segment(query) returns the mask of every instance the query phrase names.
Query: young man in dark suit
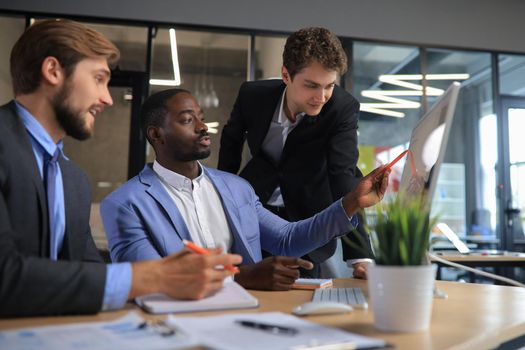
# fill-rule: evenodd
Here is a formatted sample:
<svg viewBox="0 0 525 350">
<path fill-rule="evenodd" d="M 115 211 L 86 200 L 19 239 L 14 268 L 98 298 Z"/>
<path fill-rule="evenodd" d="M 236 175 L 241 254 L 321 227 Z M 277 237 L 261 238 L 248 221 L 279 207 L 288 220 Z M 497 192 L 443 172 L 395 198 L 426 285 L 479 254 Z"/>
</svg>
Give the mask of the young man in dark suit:
<svg viewBox="0 0 525 350">
<path fill-rule="evenodd" d="M 215 266 L 237 264 L 243 259 L 237 255 L 220 255 L 220 249 L 210 250 L 211 255 L 205 256 L 183 251 L 159 260 L 136 263 L 104 264 L 94 244 L 89 227 L 89 216 L 91 202 L 89 184 L 84 173 L 62 154 L 62 139 L 67 135 L 82 140 L 92 135 L 95 119 L 112 101 L 108 87 L 111 72 L 108 65 L 118 61 L 119 50 L 101 34 L 78 23 L 65 20 L 42 20 L 29 27 L 15 45 L 11 54 L 11 72 L 15 99 L 0 108 L 0 317 L 27 316 L 73 313 L 94 313 L 99 311 L 120 308 L 127 300 L 146 293 L 162 292 L 178 298 L 201 298 L 222 286 L 223 279 L 232 273 Z"/>
<path fill-rule="evenodd" d="M 294 33 L 287 39 L 283 55 L 282 80 L 269 80 L 244 83 L 241 87 L 229 121 L 223 128 L 218 168 L 233 173 L 239 172 L 243 144 L 246 139 L 252 157 L 239 175 L 250 182 L 266 208 L 286 219 L 294 221 L 309 217 L 323 210 L 336 199 L 353 189 L 358 180 L 358 171 L 356 164 L 358 159 L 357 136 L 359 103 L 353 96 L 336 85 L 338 75 L 345 74 L 347 67 L 347 57 L 337 37 L 325 28 L 305 28 Z M 333 255 L 336 245 L 335 240 L 304 257 L 317 265 L 313 272 L 303 271 L 304 276 L 317 277 L 319 273 L 318 265 Z M 345 259 L 352 259 L 355 277 L 366 278 L 366 266 L 369 254 L 346 248 Z"/>
</svg>

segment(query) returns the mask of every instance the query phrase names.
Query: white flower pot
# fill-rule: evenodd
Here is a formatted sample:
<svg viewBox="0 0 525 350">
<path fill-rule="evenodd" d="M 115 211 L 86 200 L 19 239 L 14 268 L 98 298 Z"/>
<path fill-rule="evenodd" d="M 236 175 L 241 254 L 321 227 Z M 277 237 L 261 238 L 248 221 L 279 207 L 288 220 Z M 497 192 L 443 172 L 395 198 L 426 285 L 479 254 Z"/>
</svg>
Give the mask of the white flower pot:
<svg viewBox="0 0 525 350">
<path fill-rule="evenodd" d="M 392 332 L 414 332 L 428 329 L 432 310 L 433 290 L 436 271 L 436 265 L 406 266 L 387 266 L 370 264 L 368 272 L 368 288 L 374 315 L 374 324 L 377 329 Z"/>
</svg>

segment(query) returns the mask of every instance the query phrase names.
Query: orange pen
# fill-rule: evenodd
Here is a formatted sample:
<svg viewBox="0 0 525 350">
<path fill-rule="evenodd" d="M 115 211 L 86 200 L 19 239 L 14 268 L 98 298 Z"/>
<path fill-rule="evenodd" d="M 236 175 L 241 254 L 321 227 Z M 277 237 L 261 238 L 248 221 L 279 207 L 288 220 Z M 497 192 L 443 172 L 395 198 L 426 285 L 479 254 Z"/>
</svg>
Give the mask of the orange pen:
<svg viewBox="0 0 525 350">
<path fill-rule="evenodd" d="M 414 160 L 411 152 L 407 149 L 400 154 L 392 161 L 383 168 L 380 172 L 381 173 L 382 173 L 391 168 L 401 159 L 408 153 L 409 160 L 411 168 L 411 171 L 413 175 L 416 173 L 416 168 Z"/>
<path fill-rule="evenodd" d="M 400 154 L 392 161 L 384 167 L 381 171 L 382 172 L 383 172 L 391 168 L 401 159 L 408 153 L 408 150 L 405 150 Z"/>
<path fill-rule="evenodd" d="M 209 251 L 197 245 L 190 241 L 184 239 L 183 242 L 184 246 L 193 252 L 198 254 L 205 255 L 210 255 Z M 235 273 L 238 273 L 239 271 L 238 267 L 230 265 L 225 265 L 224 268 L 225 269 Z"/>
</svg>

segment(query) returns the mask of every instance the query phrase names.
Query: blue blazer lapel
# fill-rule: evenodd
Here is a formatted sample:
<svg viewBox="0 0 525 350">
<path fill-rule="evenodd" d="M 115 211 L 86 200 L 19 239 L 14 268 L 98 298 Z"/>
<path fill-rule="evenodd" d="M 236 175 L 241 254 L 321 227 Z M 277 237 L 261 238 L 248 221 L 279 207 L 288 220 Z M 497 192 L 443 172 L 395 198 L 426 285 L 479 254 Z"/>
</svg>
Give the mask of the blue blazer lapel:
<svg viewBox="0 0 525 350">
<path fill-rule="evenodd" d="M 250 264 L 254 263 L 254 255 L 250 246 L 242 233 L 242 228 L 239 219 L 239 213 L 233 195 L 221 176 L 219 175 L 221 174 L 203 167 L 204 170 L 211 180 L 220 196 L 222 202 L 226 217 L 228 221 L 234 240 L 232 247 L 232 252 L 239 254 L 243 257 L 243 264 Z"/>
<path fill-rule="evenodd" d="M 185 222 L 176 206 L 157 176 L 151 168 L 150 163 L 140 172 L 139 176 L 140 182 L 147 186 L 146 192 L 154 198 L 163 208 L 172 223 L 174 231 L 181 239 L 192 240 Z"/>
</svg>

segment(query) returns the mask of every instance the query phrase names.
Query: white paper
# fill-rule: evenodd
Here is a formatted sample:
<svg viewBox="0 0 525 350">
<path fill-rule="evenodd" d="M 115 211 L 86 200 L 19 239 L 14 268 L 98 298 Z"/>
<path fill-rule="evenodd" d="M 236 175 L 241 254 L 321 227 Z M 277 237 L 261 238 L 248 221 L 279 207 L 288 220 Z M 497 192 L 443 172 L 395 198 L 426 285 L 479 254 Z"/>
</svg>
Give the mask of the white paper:
<svg viewBox="0 0 525 350">
<path fill-rule="evenodd" d="M 353 342 L 357 348 L 378 347 L 383 347 L 387 344 L 382 340 L 362 336 L 334 328 L 327 327 L 298 318 L 291 315 L 278 312 L 263 313 L 233 314 L 208 317 L 183 317 L 168 316 L 166 322 L 174 327 L 183 330 L 185 334 L 199 338 L 202 344 L 216 350 L 246 350 L 289 349 L 293 348 Z M 235 322 L 237 320 L 245 320 L 295 328 L 299 332 L 295 335 L 283 334 L 275 334 L 271 332 L 242 326 Z"/>
<path fill-rule="evenodd" d="M 124 349 L 128 350 L 157 349 L 183 349 L 197 344 L 192 339 L 184 335 L 177 334 L 169 336 L 162 336 L 154 329 L 150 327 L 139 327 L 145 320 L 136 313 L 130 312 L 125 316 L 114 321 L 81 323 L 9 330 L 0 332 L 0 349 L 21 350 L 105 350 Z"/>
<path fill-rule="evenodd" d="M 258 306 L 258 300 L 237 283 L 232 281 L 226 281 L 223 288 L 218 291 L 213 295 L 199 300 L 179 300 L 173 299 L 163 294 L 153 294 L 137 298 L 136 299 L 137 304 L 152 313 L 173 313 L 199 311 L 222 310 L 228 309 L 253 308 Z"/>
</svg>

